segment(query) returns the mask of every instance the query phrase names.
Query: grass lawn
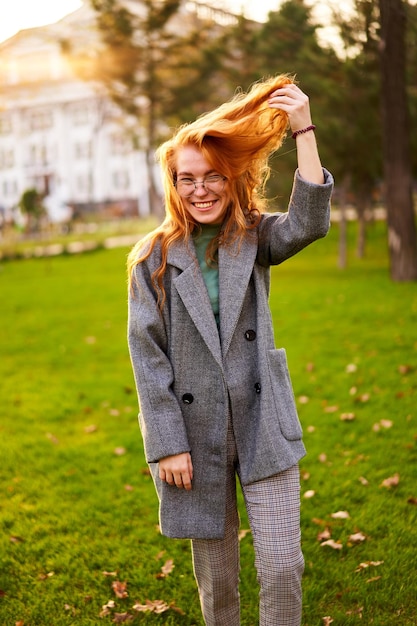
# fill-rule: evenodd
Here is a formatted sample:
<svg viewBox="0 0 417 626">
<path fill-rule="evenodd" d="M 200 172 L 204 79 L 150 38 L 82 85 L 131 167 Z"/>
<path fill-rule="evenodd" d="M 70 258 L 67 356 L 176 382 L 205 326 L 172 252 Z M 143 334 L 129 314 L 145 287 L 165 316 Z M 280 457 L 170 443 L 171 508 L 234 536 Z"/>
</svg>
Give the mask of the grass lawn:
<svg viewBox="0 0 417 626">
<path fill-rule="evenodd" d="M 144 460 L 138 426 L 136 399 L 126 342 L 125 248 L 68 256 L 5 262 L 0 267 L 1 318 L 0 371 L 0 626 L 52 626 L 102 624 L 126 621 L 129 613 L 137 624 L 203 625 L 191 567 L 189 542 L 165 539 L 157 531 L 157 500 Z M 351 252 L 347 270 L 337 269 L 337 226 L 329 236 L 273 271 L 271 306 L 274 317 L 277 347 L 286 347 L 308 454 L 301 464 L 303 548 L 306 560 L 303 626 L 370 624 L 391 626 L 416 624 L 417 606 L 417 408 L 417 284 L 395 284 L 390 281 L 383 224 L 370 225 L 367 258 L 358 261 Z M 242 625 L 257 625 L 257 592 L 250 533 L 242 534 Z M 354 248 L 355 225 L 350 224 L 350 250 Z M 242 508 L 242 529 L 249 527 Z M 149 611 L 138 610 L 148 602 Z"/>
</svg>

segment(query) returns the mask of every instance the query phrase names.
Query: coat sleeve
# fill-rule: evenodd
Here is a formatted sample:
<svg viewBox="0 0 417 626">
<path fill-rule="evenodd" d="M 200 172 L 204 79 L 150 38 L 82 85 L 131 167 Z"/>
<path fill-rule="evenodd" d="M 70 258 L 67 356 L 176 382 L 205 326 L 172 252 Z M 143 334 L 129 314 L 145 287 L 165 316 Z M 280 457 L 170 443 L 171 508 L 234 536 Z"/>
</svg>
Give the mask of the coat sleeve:
<svg viewBox="0 0 417 626">
<path fill-rule="evenodd" d="M 323 185 L 310 183 L 302 178 L 297 170 L 295 174 L 294 183 L 287 213 L 263 214 L 259 229 L 258 263 L 263 266 L 277 265 L 297 253 L 311 243 L 327 234 L 330 224 L 330 199 L 334 184 L 332 175 L 325 169 L 323 169 L 325 180 Z"/>
<path fill-rule="evenodd" d="M 139 421 L 144 442 L 146 461 L 155 462 L 167 456 L 190 451 L 187 435 L 181 409 L 172 388 L 174 380 L 173 369 L 168 354 L 168 332 L 164 318 L 158 309 L 155 292 L 151 284 L 149 268 L 146 261 L 136 266 L 132 290 L 129 294 L 128 315 L 128 344 L 140 404 Z"/>
</svg>

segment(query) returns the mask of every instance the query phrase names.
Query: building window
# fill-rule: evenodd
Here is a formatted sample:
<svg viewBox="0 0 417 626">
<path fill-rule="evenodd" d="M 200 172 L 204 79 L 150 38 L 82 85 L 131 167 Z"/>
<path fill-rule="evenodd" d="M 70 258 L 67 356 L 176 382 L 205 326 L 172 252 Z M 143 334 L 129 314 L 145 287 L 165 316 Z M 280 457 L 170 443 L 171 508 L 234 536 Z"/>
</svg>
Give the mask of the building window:
<svg viewBox="0 0 417 626">
<path fill-rule="evenodd" d="M 1 150 L 0 153 L 0 170 L 4 170 L 13 168 L 14 164 L 14 153 L 12 149 L 8 150 Z"/>
<path fill-rule="evenodd" d="M 87 141 L 85 142 L 77 142 L 74 146 L 74 154 L 76 159 L 91 159 L 92 157 L 92 143 L 91 141 Z"/>
<path fill-rule="evenodd" d="M 38 145 L 32 144 L 29 149 L 29 165 L 33 166 L 36 165 L 46 165 L 48 162 L 47 146 L 44 144 L 40 144 Z"/>
<path fill-rule="evenodd" d="M 90 108 L 86 105 L 79 105 L 73 107 L 71 111 L 72 119 L 74 126 L 80 126 L 87 125 L 90 120 Z"/>
<path fill-rule="evenodd" d="M 130 184 L 129 175 L 128 171 L 123 170 L 113 172 L 113 186 L 115 190 L 120 190 L 120 191 L 128 189 Z"/>
<path fill-rule="evenodd" d="M 30 116 L 30 128 L 32 131 L 41 130 L 47 129 L 53 127 L 53 114 L 51 110 L 39 110 L 31 113 Z"/>
<path fill-rule="evenodd" d="M 11 134 L 12 130 L 12 122 L 11 117 L 7 116 L 0 116 L 0 135 L 6 135 Z"/>
<path fill-rule="evenodd" d="M 114 155 L 124 155 L 128 153 L 132 150 L 132 143 L 131 139 L 122 134 L 118 133 L 115 133 L 110 136 L 111 154 Z"/>
<path fill-rule="evenodd" d="M 81 174 L 77 177 L 76 181 L 77 189 L 80 194 L 84 196 L 88 196 L 92 193 L 93 185 L 93 181 L 91 173 L 86 174 Z"/>
</svg>

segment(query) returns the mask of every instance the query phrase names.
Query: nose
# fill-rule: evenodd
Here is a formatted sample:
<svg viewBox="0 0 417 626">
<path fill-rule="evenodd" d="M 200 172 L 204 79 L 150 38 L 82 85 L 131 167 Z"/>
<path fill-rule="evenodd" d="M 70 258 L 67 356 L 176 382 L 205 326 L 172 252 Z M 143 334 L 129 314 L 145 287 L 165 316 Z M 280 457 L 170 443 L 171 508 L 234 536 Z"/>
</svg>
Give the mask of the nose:
<svg viewBox="0 0 417 626">
<path fill-rule="evenodd" d="M 194 183 L 195 187 L 194 193 L 195 195 L 204 196 L 208 193 L 207 189 L 205 187 L 204 183 L 201 181 Z"/>
</svg>

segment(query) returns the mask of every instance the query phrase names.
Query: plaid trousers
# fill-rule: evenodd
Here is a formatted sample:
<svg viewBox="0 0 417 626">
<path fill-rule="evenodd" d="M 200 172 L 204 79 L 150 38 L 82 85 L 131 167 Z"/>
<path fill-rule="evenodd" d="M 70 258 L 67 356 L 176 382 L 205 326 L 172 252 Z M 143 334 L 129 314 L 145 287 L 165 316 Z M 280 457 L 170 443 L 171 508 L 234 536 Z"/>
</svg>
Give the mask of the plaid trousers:
<svg viewBox="0 0 417 626">
<path fill-rule="evenodd" d="M 304 568 L 304 559 L 301 551 L 300 530 L 300 486 L 298 464 L 287 470 L 268 478 L 249 485 L 241 485 L 253 538 L 257 576 L 260 587 L 259 600 L 259 626 L 300 626 L 302 609 L 301 581 Z M 237 509 L 236 489 L 237 456 L 232 427 L 228 430 L 228 467 L 226 509 L 226 525 L 224 538 L 208 540 L 196 539 L 191 541 L 194 572 L 198 587 L 203 616 L 206 626 L 240 626 L 239 569 L 239 517 Z"/>
</svg>

